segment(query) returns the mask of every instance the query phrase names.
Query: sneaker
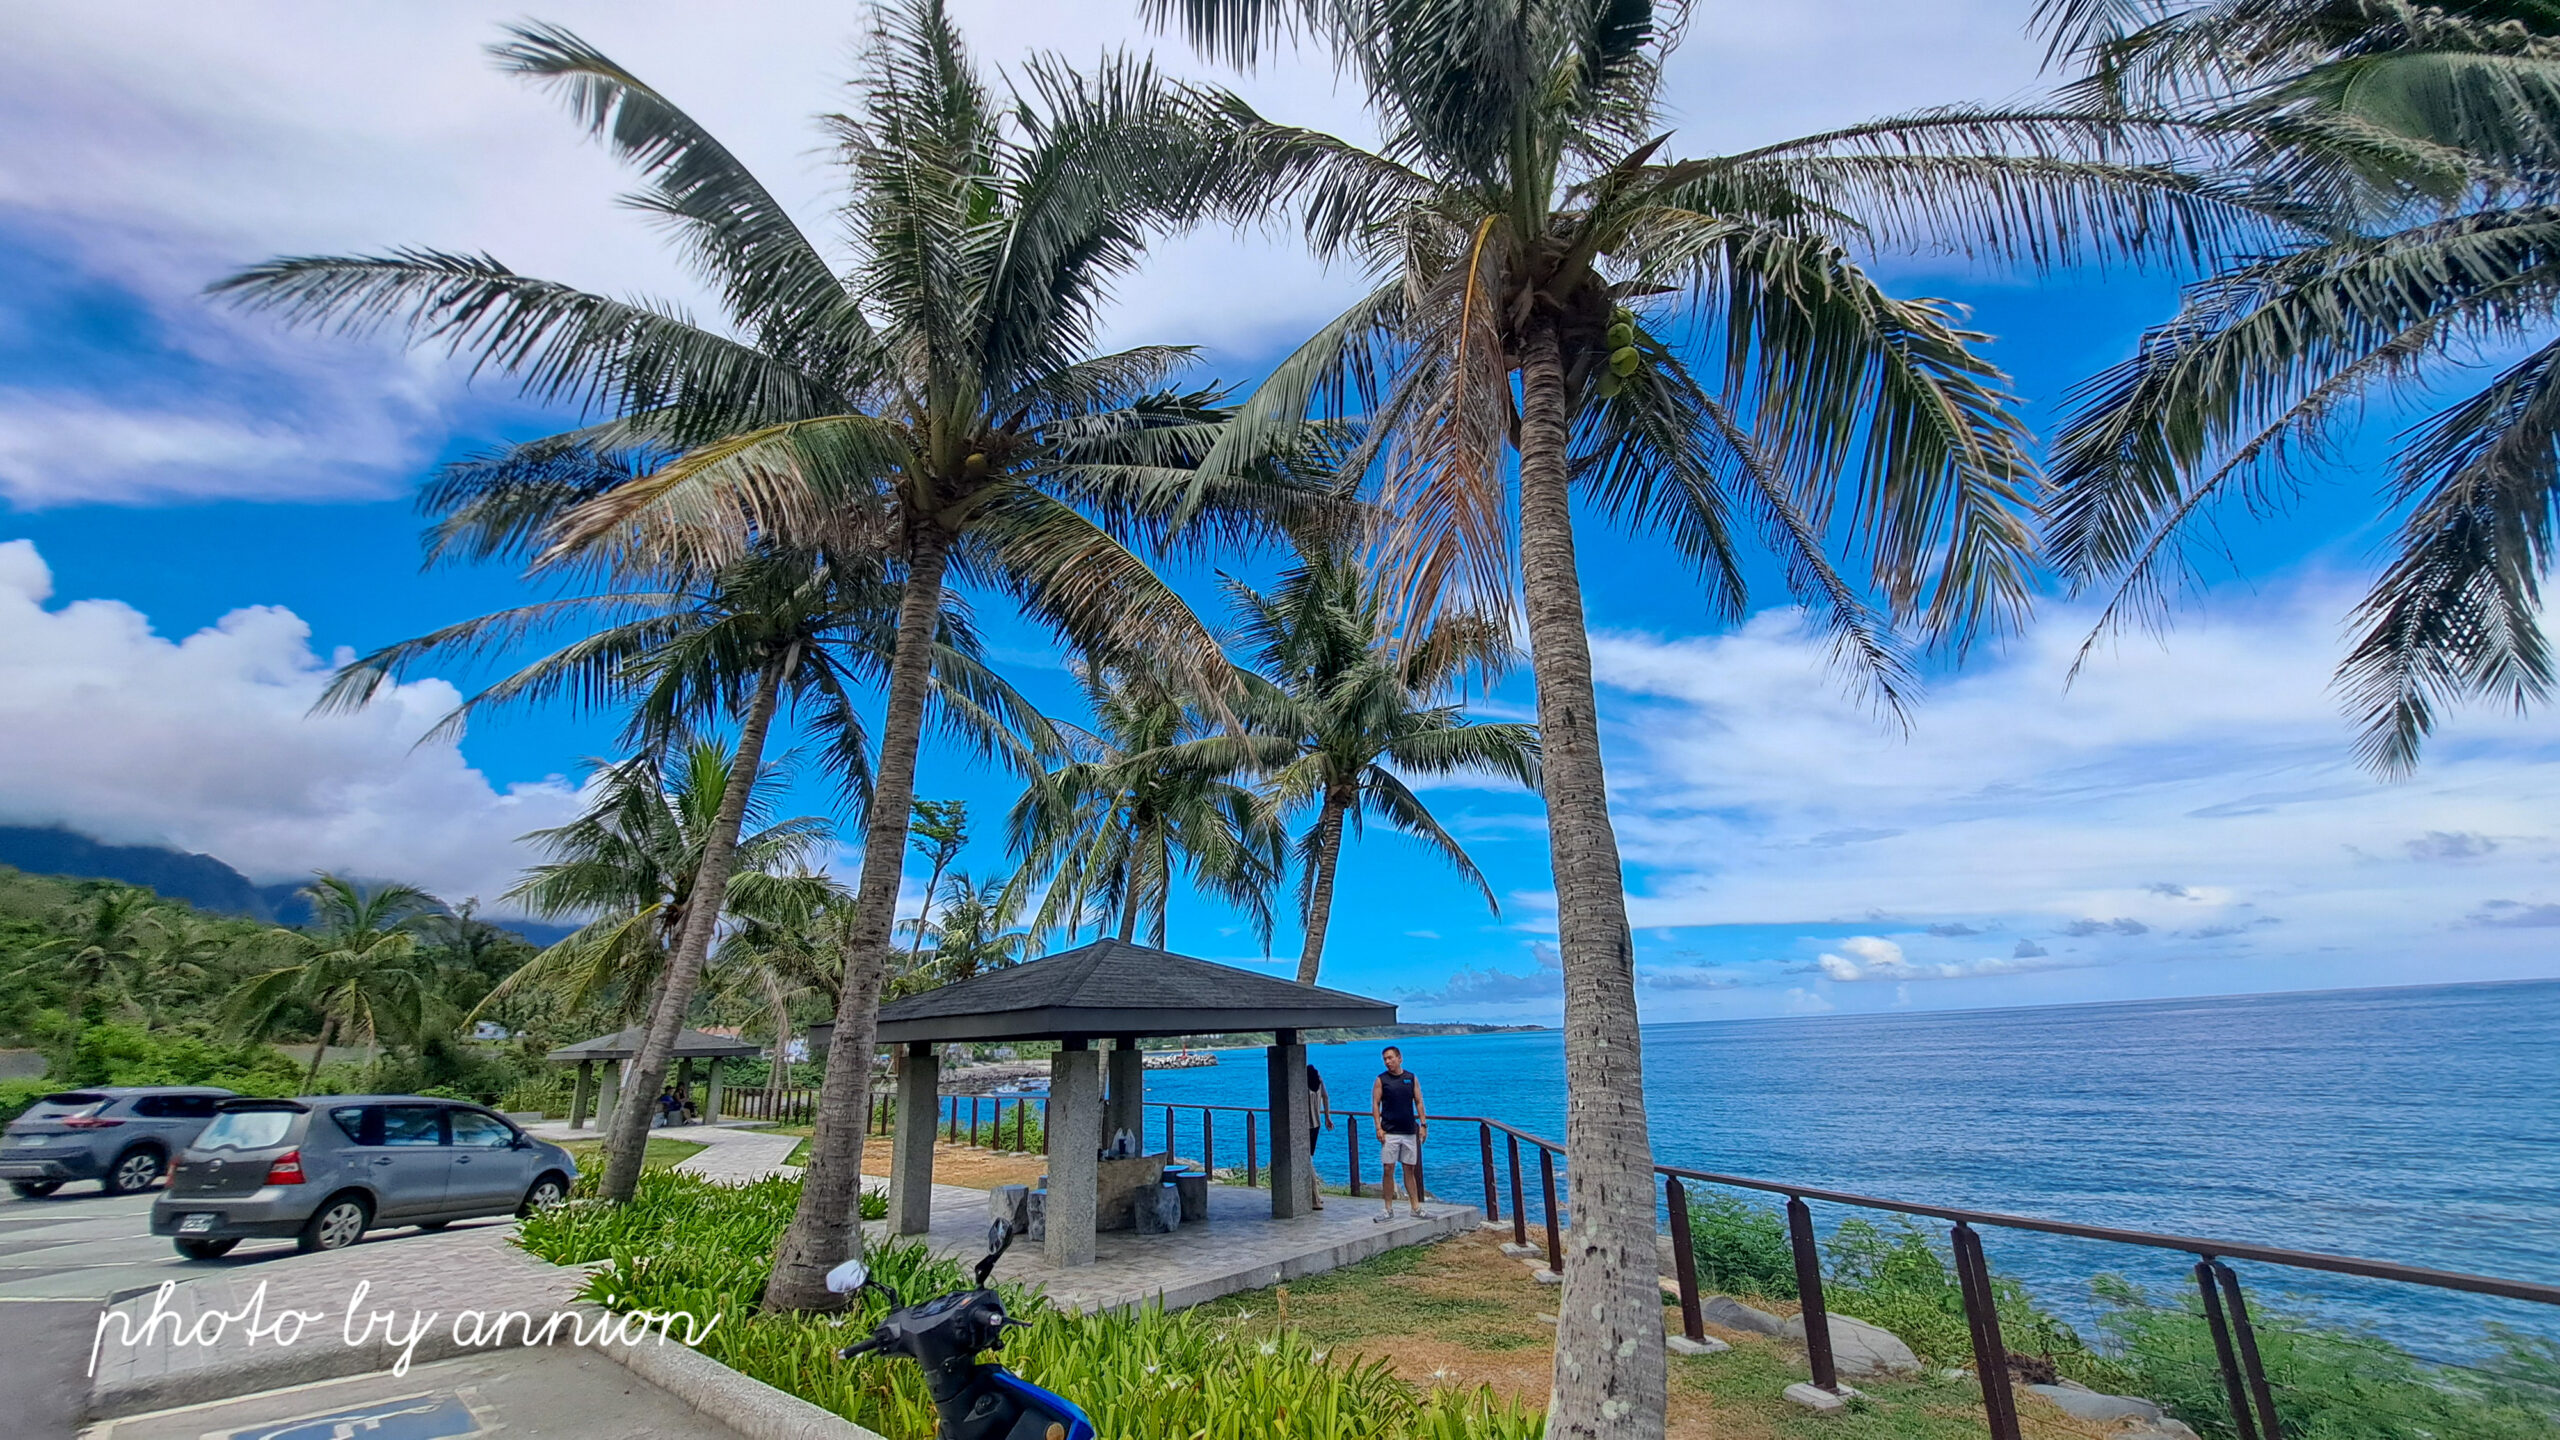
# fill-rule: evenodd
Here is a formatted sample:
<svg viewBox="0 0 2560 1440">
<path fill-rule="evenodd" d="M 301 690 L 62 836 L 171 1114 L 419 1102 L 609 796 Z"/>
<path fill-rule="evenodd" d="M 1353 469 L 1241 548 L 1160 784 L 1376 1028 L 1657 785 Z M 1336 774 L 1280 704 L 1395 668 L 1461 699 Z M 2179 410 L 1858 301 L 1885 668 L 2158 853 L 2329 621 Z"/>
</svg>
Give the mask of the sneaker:
<svg viewBox="0 0 2560 1440">
<path fill-rule="evenodd" d="M 1373 1223 L 1391 1223 L 1397 1218 L 1392 1210 L 1373 1218 Z"/>
</svg>

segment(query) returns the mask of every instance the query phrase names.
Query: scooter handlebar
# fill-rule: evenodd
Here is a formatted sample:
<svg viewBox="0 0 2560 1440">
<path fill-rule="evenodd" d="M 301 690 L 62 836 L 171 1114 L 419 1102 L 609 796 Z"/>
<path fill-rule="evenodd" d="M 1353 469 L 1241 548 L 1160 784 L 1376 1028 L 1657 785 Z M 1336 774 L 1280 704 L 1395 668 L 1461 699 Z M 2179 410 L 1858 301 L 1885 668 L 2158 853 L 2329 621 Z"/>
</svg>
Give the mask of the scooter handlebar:
<svg viewBox="0 0 2560 1440">
<path fill-rule="evenodd" d="M 880 1350 L 886 1342 L 875 1337 L 841 1349 L 836 1357 L 840 1360 L 848 1360 Z"/>
</svg>

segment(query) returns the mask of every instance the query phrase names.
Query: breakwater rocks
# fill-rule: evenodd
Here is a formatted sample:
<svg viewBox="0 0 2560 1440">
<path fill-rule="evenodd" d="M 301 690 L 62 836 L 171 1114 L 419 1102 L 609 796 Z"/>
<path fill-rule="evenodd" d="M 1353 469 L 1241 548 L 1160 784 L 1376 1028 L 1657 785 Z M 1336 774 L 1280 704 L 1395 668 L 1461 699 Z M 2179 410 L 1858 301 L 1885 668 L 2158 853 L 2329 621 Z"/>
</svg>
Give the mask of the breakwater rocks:
<svg viewBox="0 0 2560 1440">
<path fill-rule="evenodd" d="M 2021 1388 L 2079 1420 L 2101 1423 L 2130 1422 L 2129 1427 L 2116 1433 L 2112 1440 L 2197 1440 L 2194 1430 L 2164 1415 L 2159 1405 L 2142 1398 L 2104 1394 L 2064 1379 L 2054 1383 L 2029 1383 Z M 1833 1311 L 1827 1318 L 1836 1369 L 1843 1380 L 1904 1378 L 1920 1374 L 1922 1367 L 1916 1355 L 1902 1339 L 1883 1327 Z M 1780 1317 L 1725 1295 L 1703 1297 L 1699 1311 L 1707 1324 L 1730 1331 L 1759 1334 L 1803 1343 L 1806 1328 L 1801 1317 Z M 1832 1413 L 1844 1408 L 1843 1398 L 1805 1383 L 1788 1387 L 1787 1398 L 1817 1412 Z"/>
</svg>

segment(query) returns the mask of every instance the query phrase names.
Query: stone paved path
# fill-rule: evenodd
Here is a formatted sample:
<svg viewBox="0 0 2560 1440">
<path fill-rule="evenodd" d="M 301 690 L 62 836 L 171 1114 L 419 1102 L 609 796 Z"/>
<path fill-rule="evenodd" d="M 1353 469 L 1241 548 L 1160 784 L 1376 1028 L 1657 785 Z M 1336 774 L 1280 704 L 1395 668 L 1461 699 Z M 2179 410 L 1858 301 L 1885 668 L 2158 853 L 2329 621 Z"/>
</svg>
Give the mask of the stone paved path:
<svg viewBox="0 0 2560 1440">
<path fill-rule="evenodd" d="M 783 1163 L 799 1143 L 800 1137 L 729 1124 L 662 1127 L 651 1130 L 650 1137 L 704 1144 L 705 1150 L 678 1163 L 674 1169 L 725 1184 L 743 1184 L 777 1175 L 796 1175 L 800 1168 Z M 526 1127 L 528 1132 L 554 1141 L 600 1138 L 600 1132 L 592 1127 L 572 1132 L 564 1122 L 546 1122 Z"/>
<path fill-rule="evenodd" d="M 1156 1302 L 1177 1310 L 1238 1291 L 1261 1288 L 1357 1262 L 1401 1246 L 1428 1243 L 1474 1229 L 1483 1219 L 1477 1207 L 1427 1201 L 1422 1217 L 1377 1224 L 1378 1202 L 1328 1195 L 1326 1210 L 1292 1220 L 1272 1220 L 1268 1190 L 1212 1184 L 1209 1220 L 1182 1225 L 1174 1234 L 1144 1235 L 1128 1230 L 1097 1235 L 1097 1263 L 1062 1271 L 1048 1266 L 1037 1242 L 1018 1241 L 998 1264 L 995 1277 L 1044 1290 L 1053 1301 L 1079 1311 L 1110 1310 Z M 969 1261 L 983 1254 L 989 1217 L 988 1192 L 938 1184 L 933 1189 L 928 1240 L 935 1250 Z M 874 1241 L 886 1233 L 886 1222 L 870 1222 L 864 1229 Z"/>
</svg>

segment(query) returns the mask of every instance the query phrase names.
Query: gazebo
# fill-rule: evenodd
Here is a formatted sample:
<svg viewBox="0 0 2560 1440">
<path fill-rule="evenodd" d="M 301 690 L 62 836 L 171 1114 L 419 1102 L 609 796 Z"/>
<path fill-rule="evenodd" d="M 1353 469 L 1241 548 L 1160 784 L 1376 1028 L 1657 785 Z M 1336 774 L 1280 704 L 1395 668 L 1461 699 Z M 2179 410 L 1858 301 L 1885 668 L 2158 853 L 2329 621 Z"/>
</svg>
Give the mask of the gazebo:
<svg viewBox="0 0 2560 1440">
<path fill-rule="evenodd" d="M 933 1153 L 939 1106 L 938 1044 L 949 1042 L 1054 1040 L 1047 1114 L 1048 1164 L 1044 1252 L 1052 1267 L 1090 1265 L 1095 1259 L 1100 1153 L 1104 1138 L 1123 1130 L 1142 1134 L 1145 1037 L 1270 1031 L 1275 1041 L 1267 1047 L 1271 1215 L 1286 1220 L 1310 1213 L 1315 1196 L 1307 1143 L 1310 1114 L 1304 1030 L 1393 1024 L 1397 1010 L 1389 1003 L 1112 939 L 1103 940 L 895 1001 L 879 1011 L 878 1042 L 904 1048 L 894 1112 L 888 1221 L 895 1234 L 929 1233 Z M 1105 1079 L 1102 1040 L 1112 1042 Z"/>
<path fill-rule="evenodd" d="M 608 1121 L 619 1095 L 623 1063 L 637 1055 L 645 1038 L 645 1027 L 637 1026 L 558 1048 L 547 1054 L 549 1062 L 577 1065 L 570 1120 L 572 1130 L 584 1128 L 592 1110 L 600 1125 Z M 679 1064 L 675 1082 L 681 1092 L 691 1085 L 697 1060 L 707 1060 L 707 1092 L 703 1108 L 705 1123 L 716 1123 L 720 1117 L 721 1090 L 720 1067 L 722 1059 L 760 1056 L 763 1047 L 733 1037 L 686 1029 L 680 1031 L 672 1054 Z M 598 1061 L 606 1062 L 598 1090 L 596 1070 Z"/>
</svg>

